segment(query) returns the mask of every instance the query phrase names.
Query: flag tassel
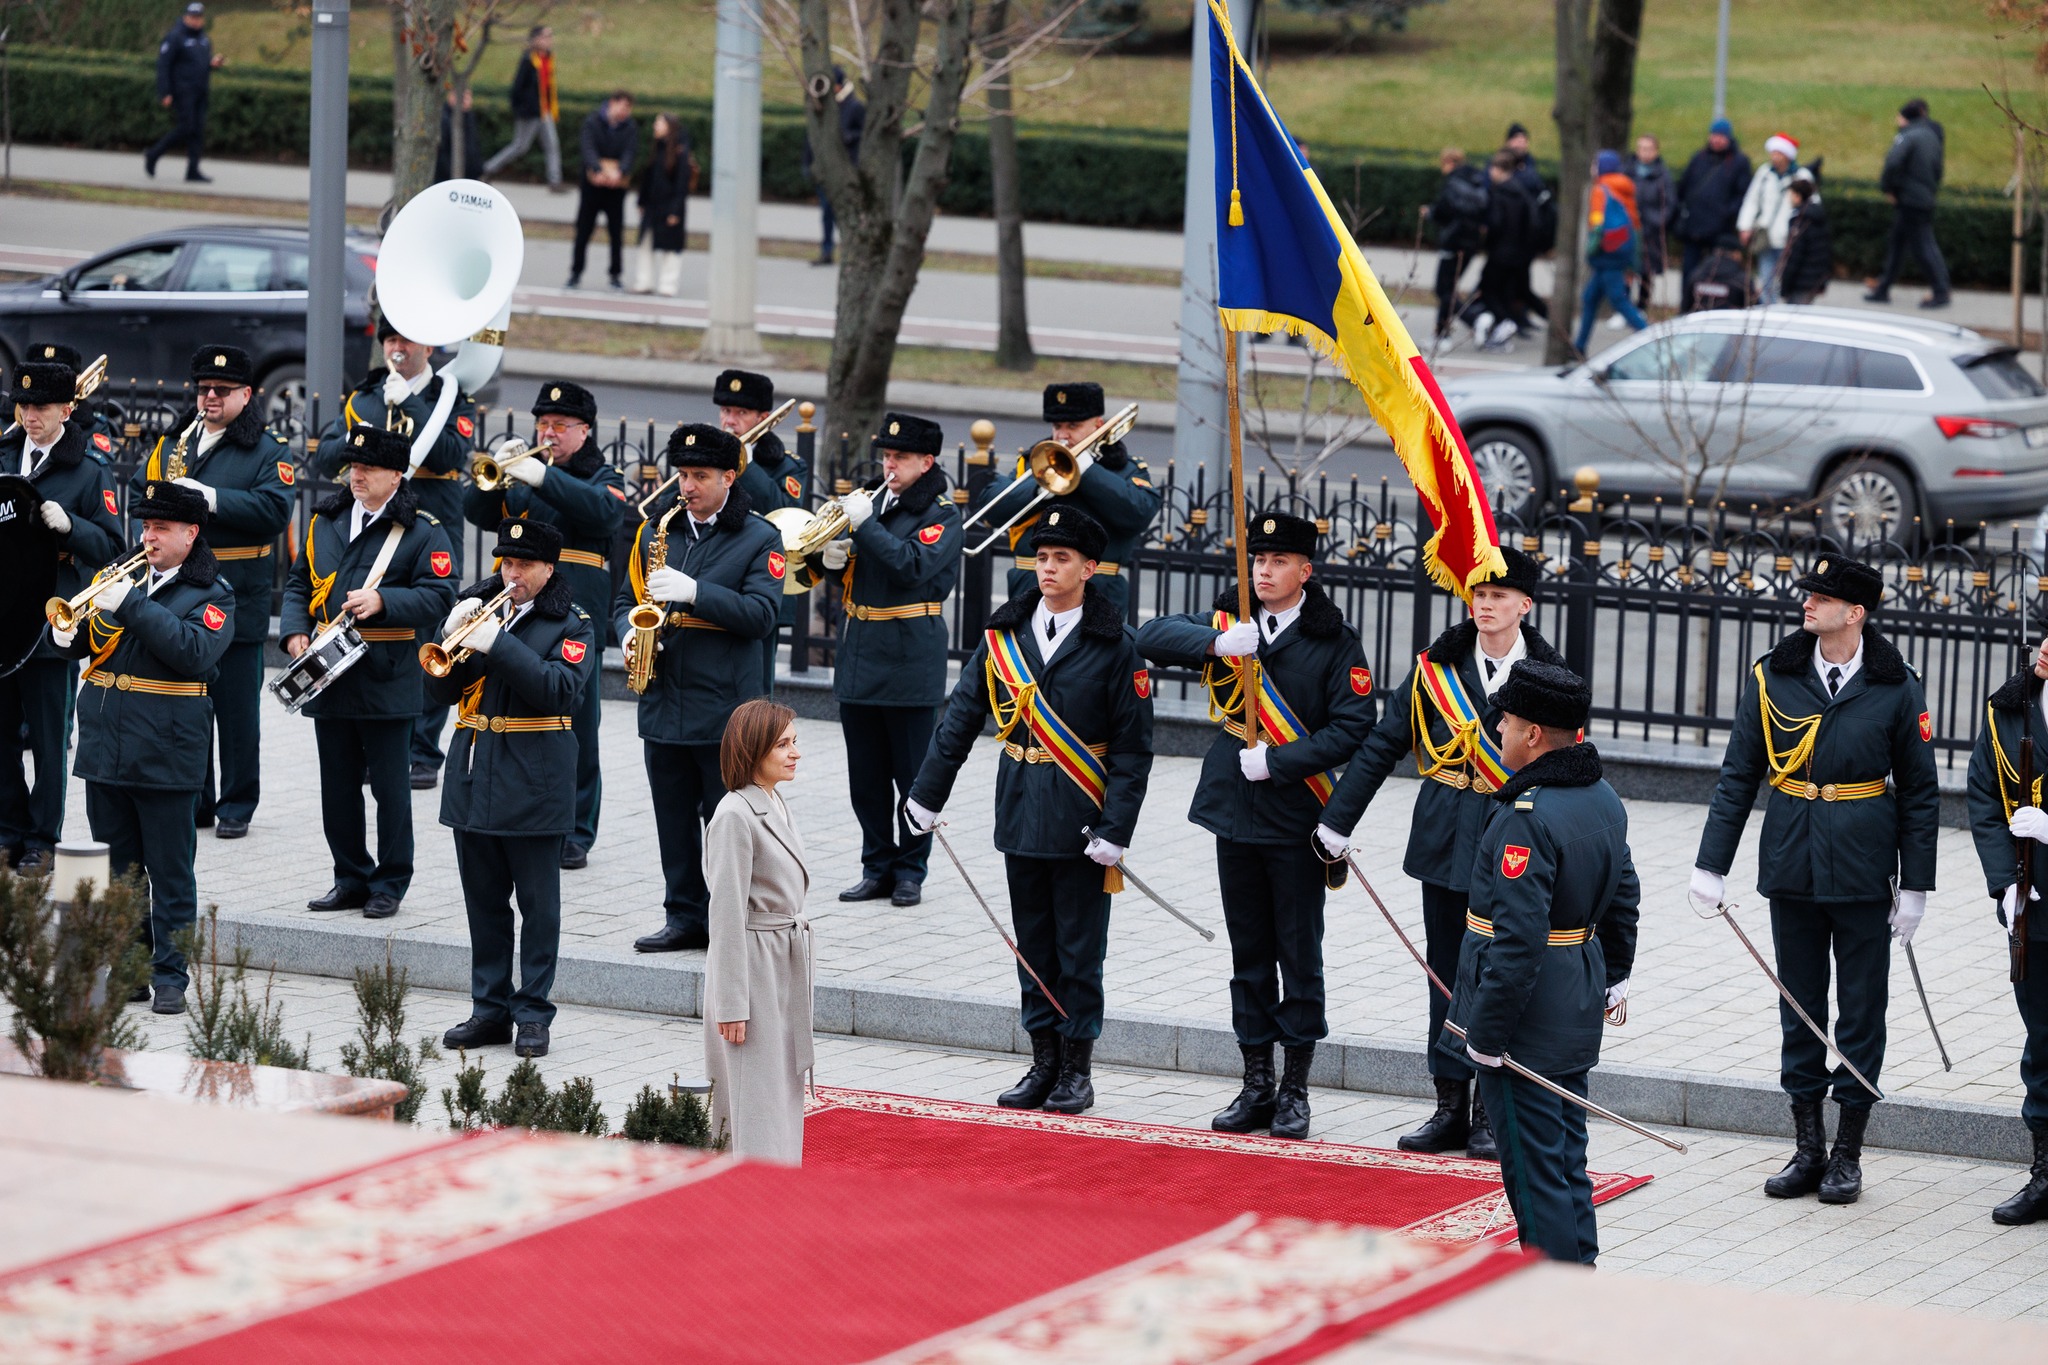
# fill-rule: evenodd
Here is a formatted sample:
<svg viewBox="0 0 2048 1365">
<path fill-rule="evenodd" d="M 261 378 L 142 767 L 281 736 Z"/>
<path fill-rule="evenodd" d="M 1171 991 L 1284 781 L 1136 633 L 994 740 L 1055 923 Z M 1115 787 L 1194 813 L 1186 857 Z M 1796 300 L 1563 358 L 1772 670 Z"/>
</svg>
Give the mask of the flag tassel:
<svg viewBox="0 0 2048 1365">
<path fill-rule="evenodd" d="M 1244 225 L 1244 217 L 1242 208 L 1240 192 L 1237 188 L 1232 188 L 1228 213 L 1228 225 L 1232 227 L 1240 227 Z"/>
</svg>

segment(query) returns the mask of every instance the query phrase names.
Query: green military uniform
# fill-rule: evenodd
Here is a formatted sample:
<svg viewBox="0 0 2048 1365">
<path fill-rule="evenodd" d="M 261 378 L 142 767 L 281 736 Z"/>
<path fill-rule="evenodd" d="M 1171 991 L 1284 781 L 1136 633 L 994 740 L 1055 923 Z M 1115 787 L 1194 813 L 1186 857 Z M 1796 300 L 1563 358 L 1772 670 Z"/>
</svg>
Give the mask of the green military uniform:
<svg viewBox="0 0 2048 1365">
<path fill-rule="evenodd" d="M 779 434 L 771 430 L 746 449 L 744 464 L 735 485 L 746 494 L 752 511 L 763 516 L 780 509 L 804 506 L 809 490 L 811 473 L 807 465 L 788 451 Z M 777 406 L 773 382 L 768 376 L 730 368 L 717 375 L 712 394 L 715 405 L 766 415 Z M 778 636 L 795 622 L 797 610 L 808 608 L 808 596 L 792 594 L 785 597 L 778 620 Z M 764 695 L 772 696 L 777 643 L 772 636 L 764 652 Z"/>
</svg>

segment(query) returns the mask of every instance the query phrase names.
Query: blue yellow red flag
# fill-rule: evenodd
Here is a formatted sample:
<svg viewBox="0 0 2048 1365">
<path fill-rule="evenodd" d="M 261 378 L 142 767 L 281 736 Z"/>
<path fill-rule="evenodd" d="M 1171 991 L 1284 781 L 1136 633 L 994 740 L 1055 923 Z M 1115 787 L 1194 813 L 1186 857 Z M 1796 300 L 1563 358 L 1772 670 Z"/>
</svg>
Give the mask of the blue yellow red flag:
<svg viewBox="0 0 2048 1365">
<path fill-rule="evenodd" d="M 1336 365 L 1363 395 L 1370 413 L 1389 436 L 1436 529 L 1424 548 L 1425 568 L 1436 582 L 1464 597 L 1473 584 L 1506 571 L 1491 510 L 1464 438 L 1433 375 L 1296 143 L 1268 102 L 1235 44 L 1227 10 L 1210 0 L 1210 44 L 1218 235 L 1218 304 L 1224 326 L 1234 332 L 1296 333 Z"/>
</svg>

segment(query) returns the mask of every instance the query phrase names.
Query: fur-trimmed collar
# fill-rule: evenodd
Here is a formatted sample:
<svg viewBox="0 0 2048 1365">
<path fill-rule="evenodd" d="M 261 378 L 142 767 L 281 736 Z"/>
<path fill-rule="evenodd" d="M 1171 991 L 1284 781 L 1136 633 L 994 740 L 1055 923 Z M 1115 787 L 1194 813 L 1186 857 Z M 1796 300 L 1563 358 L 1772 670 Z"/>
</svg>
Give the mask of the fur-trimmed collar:
<svg viewBox="0 0 2048 1365">
<path fill-rule="evenodd" d="M 410 480 L 402 480 L 383 511 L 383 515 L 409 530 L 417 517 L 419 509 L 417 492 Z M 346 517 L 354 503 L 354 497 L 345 480 L 339 489 L 316 507 L 316 512 L 331 521 Z"/>
<path fill-rule="evenodd" d="M 224 432 L 223 442 L 240 449 L 254 449 L 265 432 L 262 410 L 254 396 Z M 173 433 L 166 445 L 166 453 L 176 445 L 177 437 L 199 419 L 197 406 L 187 406 L 178 416 L 171 429 Z M 197 443 L 199 438 L 195 435 L 192 445 L 188 450 L 188 459 L 195 462 L 198 457 Z"/>
<path fill-rule="evenodd" d="M 1988 703 L 1992 708 L 2018 714 L 2023 713 L 2037 703 L 2044 681 L 2036 676 L 2029 666 L 2016 673 L 1991 694 Z"/>
<path fill-rule="evenodd" d="M 1478 637 L 1477 623 L 1467 619 L 1447 629 L 1427 649 L 1429 661 L 1440 664 L 1459 665 L 1473 658 Z M 1535 661 L 1563 665 L 1566 661 L 1540 634 L 1534 627 L 1524 621 L 1520 627 L 1528 658 Z"/>
<path fill-rule="evenodd" d="M 1897 648 L 1870 624 L 1866 623 L 1861 634 L 1864 655 L 1862 671 L 1868 674 L 1871 682 L 1878 684 L 1898 684 L 1907 681 L 1908 669 Z M 1802 629 L 1794 632 L 1783 639 L 1769 652 L 1769 661 L 1772 672 L 1795 675 L 1813 669 L 1819 637 Z"/>
<path fill-rule="evenodd" d="M 601 470 L 605 463 L 605 456 L 593 430 L 586 437 L 584 444 L 561 467 L 569 474 L 580 479 L 589 480 Z"/>
<path fill-rule="evenodd" d="M 558 620 L 566 618 L 574 608 L 573 596 L 567 579 L 558 571 L 533 601 L 534 613 L 549 619 Z M 460 590 L 457 601 L 471 597 L 487 603 L 501 593 L 505 587 L 501 574 L 494 573 Z"/>
<path fill-rule="evenodd" d="M 921 519 L 930 506 L 947 490 L 948 480 L 944 470 L 935 462 L 931 468 L 898 497 L 892 511 L 902 511 L 914 518 Z M 884 495 L 879 491 L 877 497 Z"/>
<path fill-rule="evenodd" d="M 1336 638 L 1351 629 L 1342 612 L 1330 599 L 1322 587 L 1311 579 L 1305 586 L 1297 625 L 1307 637 L 1318 639 Z M 1234 581 L 1224 585 L 1212 603 L 1212 610 L 1235 614 L 1238 606 L 1237 586 Z"/>
<path fill-rule="evenodd" d="M 751 463 L 761 465 L 768 473 L 779 474 L 783 465 L 789 457 L 788 452 L 778 433 L 770 431 L 754 444 L 749 458 Z"/>
<path fill-rule="evenodd" d="M 1129 464 L 1130 458 L 1127 448 L 1121 440 L 1100 446 L 1094 453 L 1096 462 L 1113 471 L 1121 471 Z"/>
<path fill-rule="evenodd" d="M 218 562 L 213 549 L 202 534 L 195 542 L 175 577 L 175 581 L 187 582 L 202 588 L 211 587 L 217 580 L 219 575 Z"/>
<path fill-rule="evenodd" d="M 1085 586 L 1079 630 L 1082 634 L 1109 641 L 1121 640 L 1124 629 L 1123 616 L 1092 581 Z M 1034 583 L 994 610 L 987 619 L 988 629 L 1012 630 L 1029 625 L 1043 594 Z"/>
<path fill-rule="evenodd" d="M 48 468 L 53 471 L 72 470 L 88 458 L 88 438 L 84 428 L 73 421 L 67 421 L 60 431 L 59 440 L 50 450 Z M 18 456 L 26 451 L 28 440 L 26 430 L 20 430 L 7 439 L 7 446 Z"/>
<path fill-rule="evenodd" d="M 743 488 L 736 482 L 729 487 L 726 501 L 713 519 L 714 528 L 722 532 L 734 532 L 744 525 L 751 511 L 751 500 Z M 663 495 L 662 500 L 652 507 L 646 519 L 650 528 L 659 524 L 667 513 L 676 507 L 679 495 L 672 491 Z M 681 523 L 671 521 L 670 526 L 671 534 L 691 534 Z M 688 517 L 686 510 L 682 515 Z"/>
<path fill-rule="evenodd" d="M 1536 786 L 1571 787 L 1589 787 L 1602 778 L 1602 766 L 1596 747 L 1590 743 L 1580 742 L 1544 753 L 1515 772 L 1494 794 L 1496 801 L 1509 801 Z"/>
</svg>

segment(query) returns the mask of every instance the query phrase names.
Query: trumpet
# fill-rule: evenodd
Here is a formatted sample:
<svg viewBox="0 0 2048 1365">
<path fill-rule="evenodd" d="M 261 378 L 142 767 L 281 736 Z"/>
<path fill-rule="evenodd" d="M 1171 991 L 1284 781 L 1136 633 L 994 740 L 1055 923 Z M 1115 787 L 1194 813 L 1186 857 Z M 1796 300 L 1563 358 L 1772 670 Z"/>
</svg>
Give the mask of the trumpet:
<svg viewBox="0 0 2048 1365">
<path fill-rule="evenodd" d="M 117 580 L 122 580 L 147 567 L 147 549 L 138 551 L 121 564 L 107 568 L 87 587 L 71 598 L 51 597 L 45 603 L 45 617 L 51 626 L 60 630 L 75 631 L 83 618 L 92 613 L 94 600 Z"/>
<path fill-rule="evenodd" d="M 850 525 L 840 496 L 824 502 L 813 514 L 799 507 L 780 508 L 763 515 L 781 533 L 786 564 L 784 595 L 797 595 L 809 592 L 820 580 L 818 570 L 811 562 L 827 544 L 848 531 Z M 879 478 L 859 491 L 873 495 L 882 488 L 885 480 Z"/>
<path fill-rule="evenodd" d="M 466 620 L 449 632 L 443 641 L 423 644 L 418 652 L 420 663 L 427 673 L 438 678 L 445 677 L 472 655 L 473 651 L 462 643 L 486 620 L 498 615 L 501 625 L 510 619 L 511 611 L 502 609 L 513 608 L 512 590 L 509 585 Z"/>
<path fill-rule="evenodd" d="M 967 556 L 979 555 L 1047 498 L 1071 495 L 1095 461 L 1095 450 L 1121 440 L 1134 428 L 1139 405 L 1130 403 L 1101 426 L 1070 447 L 1054 439 L 1039 440 L 1026 455 L 1026 470 L 964 522 L 962 529 L 987 516 L 1010 493 L 1027 482 L 1037 482 L 1040 490 L 980 543 L 964 550 Z"/>
<path fill-rule="evenodd" d="M 739 436 L 743 449 L 739 468 L 743 473 L 747 462 L 746 453 L 751 447 L 784 419 L 797 405 L 796 398 L 784 401 L 747 432 Z M 678 482 L 680 475 L 679 471 L 672 474 L 639 502 L 637 509 L 644 520 L 648 509 L 661 495 Z"/>
<path fill-rule="evenodd" d="M 552 435 L 530 445 L 514 435 L 502 438 L 489 452 L 482 452 L 473 457 L 470 467 L 471 476 L 477 488 L 486 492 L 498 491 L 506 483 L 508 467 L 522 460 L 543 457 L 552 451 L 554 444 Z"/>
</svg>

